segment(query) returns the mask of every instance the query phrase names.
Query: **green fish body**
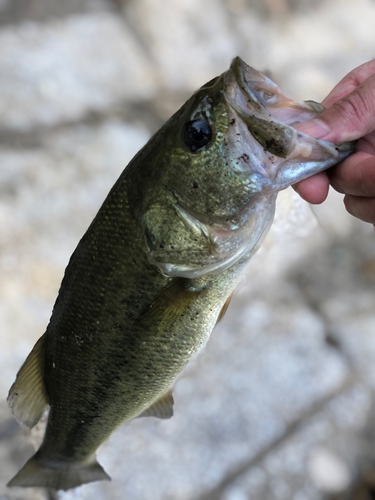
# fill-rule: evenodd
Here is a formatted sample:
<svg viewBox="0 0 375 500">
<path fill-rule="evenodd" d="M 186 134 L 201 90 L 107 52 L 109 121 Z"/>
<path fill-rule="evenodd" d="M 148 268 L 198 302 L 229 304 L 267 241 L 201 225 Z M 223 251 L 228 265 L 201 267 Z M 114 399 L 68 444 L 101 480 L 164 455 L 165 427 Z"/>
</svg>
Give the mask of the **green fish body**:
<svg viewBox="0 0 375 500">
<path fill-rule="evenodd" d="M 46 407 L 50 405 L 47 429 L 42 446 L 10 482 L 9 486 L 42 486 L 65 490 L 88 482 L 110 478 L 95 459 L 96 450 L 119 425 L 138 416 L 171 417 L 173 412 L 172 386 L 178 374 L 207 340 L 220 316 L 225 310 L 241 273 L 271 225 L 277 192 L 338 162 L 352 152 L 353 144 L 337 145 L 311 138 L 297 131 L 291 125 L 314 117 L 321 109 L 313 103 L 298 104 L 284 96 L 273 82 L 236 58 L 228 71 L 202 87 L 162 128 L 134 158 L 117 181 L 70 259 L 49 325 L 20 370 L 7 398 L 17 419 L 31 428 L 39 421 Z"/>
</svg>

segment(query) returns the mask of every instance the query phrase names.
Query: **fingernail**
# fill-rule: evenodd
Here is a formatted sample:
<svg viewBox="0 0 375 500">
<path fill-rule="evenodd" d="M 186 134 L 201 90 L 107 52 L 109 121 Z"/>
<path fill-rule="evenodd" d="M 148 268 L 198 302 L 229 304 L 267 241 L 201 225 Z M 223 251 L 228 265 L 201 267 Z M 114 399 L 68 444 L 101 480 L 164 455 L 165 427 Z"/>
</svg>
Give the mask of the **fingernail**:
<svg viewBox="0 0 375 500">
<path fill-rule="evenodd" d="M 314 119 L 307 122 L 302 123 L 297 125 L 295 128 L 300 131 L 307 135 L 311 136 L 315 138 L 321 138 L 325 136 L 330 132 L 330 128 L 326 123 L 319 119 Z"/>
</svg>

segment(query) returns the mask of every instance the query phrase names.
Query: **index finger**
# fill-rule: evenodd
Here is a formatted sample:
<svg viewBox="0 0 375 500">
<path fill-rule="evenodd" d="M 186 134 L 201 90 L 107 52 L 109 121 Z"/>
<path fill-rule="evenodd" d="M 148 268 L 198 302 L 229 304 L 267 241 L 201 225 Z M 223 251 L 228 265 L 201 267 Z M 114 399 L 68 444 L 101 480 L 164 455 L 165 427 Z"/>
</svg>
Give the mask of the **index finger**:
<svg viewBox="0 0 375 500">
<path fill-rule="evenodd" d="M 328 141 L 336 143 L 346 142 L 356 140 L 367 135 L 375 130 L 375 73 L 366 79 L 351 92 L 337 101 L 312 120 L 298 124 L 295 128 L 308 135 Z"/>
<path fill-rule="evenodd" d="M 352 92 L 357 87 L 375 73 L 375 59 L 374 59 L 361 65 L 354 69 L 343 78 L 332 90 L 328 95 L 322 102 L 322 105 L 328 108 L 332 106 L 336 101 L 346 96 Z"/>
</svg>

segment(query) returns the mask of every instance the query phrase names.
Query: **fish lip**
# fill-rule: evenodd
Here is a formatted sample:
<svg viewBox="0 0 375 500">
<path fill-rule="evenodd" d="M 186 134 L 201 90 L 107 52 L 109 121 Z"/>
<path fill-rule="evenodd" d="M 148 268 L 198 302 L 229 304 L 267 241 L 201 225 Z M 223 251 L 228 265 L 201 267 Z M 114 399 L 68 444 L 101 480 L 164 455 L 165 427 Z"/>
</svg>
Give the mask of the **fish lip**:
<svg viewBox="0 0 375 500">
<path fill-rule="evenodd" d="M 225 82 L 226 86 L 225 90 L 228 104 L 236 114 L 246 125 L 251 134 L 266 151 L 280 158 L 286 158 L 293 148 L 297 132 L 294 128 L 277 119 L 257 97 L 252 91 L 249 82 L 254 83 L 259 82 L 259 88 L 264 87 L 266 78 L 259 72 L 247 65 L 238 55 L 232 62 L 229 70 L 226 74 Z M 273 84 L 278 90 L 278 87 L 273 82 L 269 81 L 266 85 Z"/>
<path fill-rule="evenodd" d="M 270 117 L 270 114 L 263 104 L 261 103 L 250 89 L 247 81 L 245 76 L 247 71 L 257 73 L 249 66 L 238 56 L 233 59 L 233 60 L 230 66 L 230 70 L 233 74 L 238 85 L 248 102 L 256 108 L 258 112 L 266 114 Z"/>
</svg>

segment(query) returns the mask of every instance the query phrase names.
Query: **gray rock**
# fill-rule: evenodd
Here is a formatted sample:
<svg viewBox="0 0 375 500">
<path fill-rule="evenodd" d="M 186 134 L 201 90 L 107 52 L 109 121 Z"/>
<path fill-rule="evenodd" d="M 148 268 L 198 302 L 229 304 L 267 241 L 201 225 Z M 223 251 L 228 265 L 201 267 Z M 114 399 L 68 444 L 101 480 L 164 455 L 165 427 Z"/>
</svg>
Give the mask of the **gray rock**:
<svg viewBox="0 0 375 500">
<path fill-rule="evenodd" d="M 144 99 L 148 99 L 155 95 L 155 80 L 139 45 L 119 17 L 108 12 L 72 16 L 60 21 L 55 21 L 44 25 L 28 22 L 2 29 L 0 33 L 0 128 L 20 130 L 24 131 L 36 126 L 49 126 L 66 121 L 75 121 L 84 117 L 89 111 L 107 111 L 121 105 L 124 100 L 135 102 Z"/>
</svg>

